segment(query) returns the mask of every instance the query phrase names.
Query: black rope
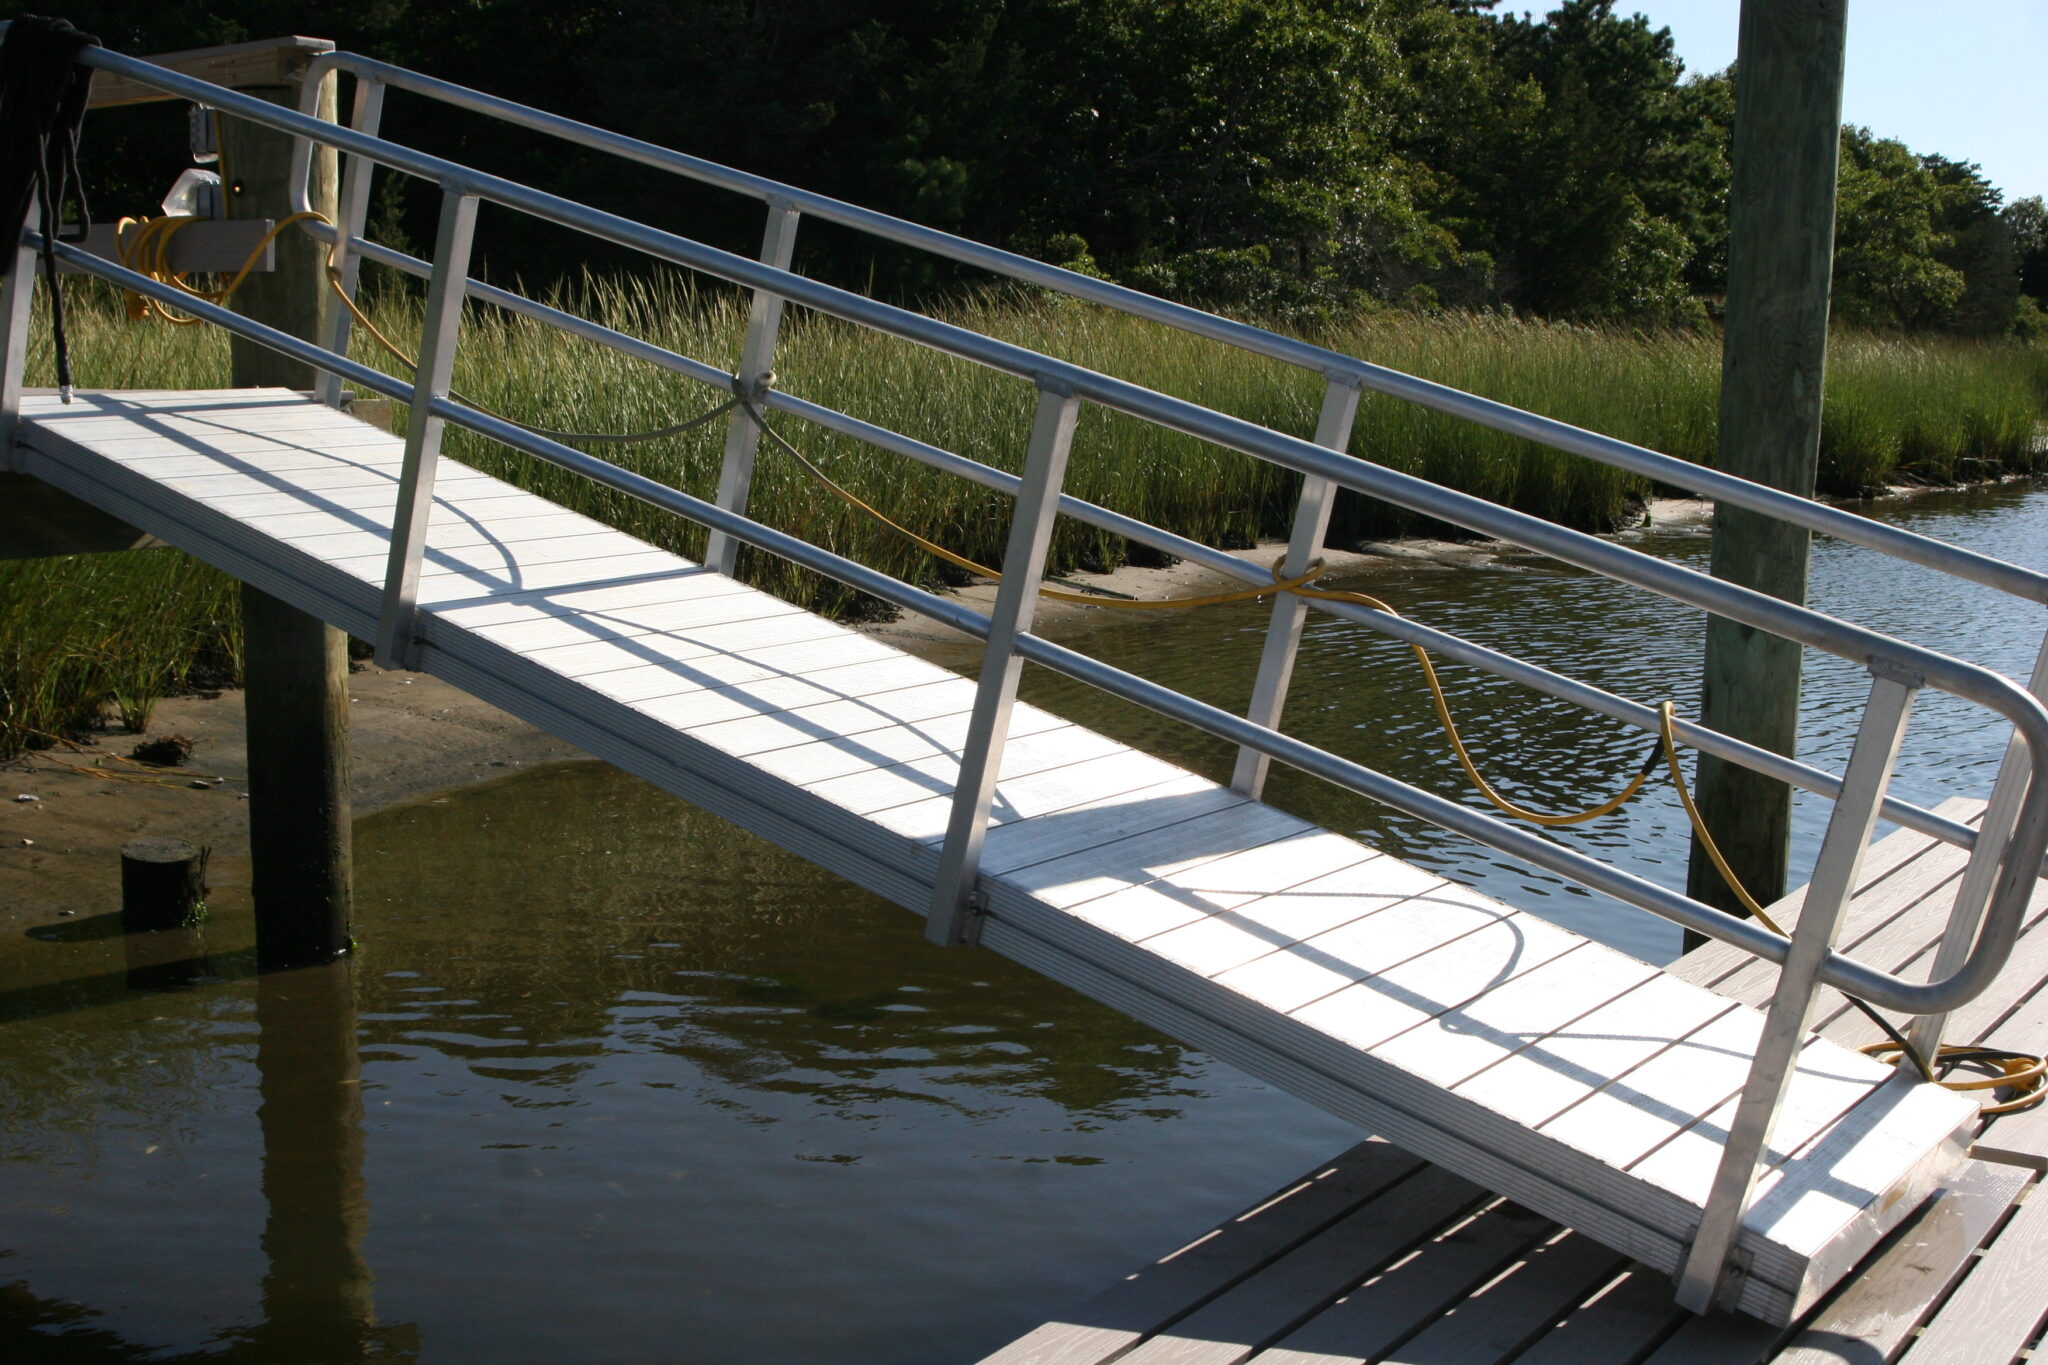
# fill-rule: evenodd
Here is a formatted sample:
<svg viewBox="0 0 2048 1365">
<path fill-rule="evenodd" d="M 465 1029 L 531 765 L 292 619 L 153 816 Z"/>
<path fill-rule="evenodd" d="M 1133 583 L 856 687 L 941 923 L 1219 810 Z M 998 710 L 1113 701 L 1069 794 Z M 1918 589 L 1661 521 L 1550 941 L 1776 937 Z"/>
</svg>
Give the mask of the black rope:
<svg viewBox="0 0 2048 1365">
<path fill-rule="evenodd" d="M 77 203 L 80 236 L 91 220 L 76 160 L 80 133 L 93 71 L 76 63 L 81 51 L 100 42 L 61 19 L 24 15 L 12 21 L 0 46 L 0 276 L 12 268 L 31 207 L 40 209 L 43 271 L 49 294 L 58 383 L 63 400 L 69 403 L 73 386 L 54 246 L 62 225 L 61 211 L 67 200 Z"/>
</svg>

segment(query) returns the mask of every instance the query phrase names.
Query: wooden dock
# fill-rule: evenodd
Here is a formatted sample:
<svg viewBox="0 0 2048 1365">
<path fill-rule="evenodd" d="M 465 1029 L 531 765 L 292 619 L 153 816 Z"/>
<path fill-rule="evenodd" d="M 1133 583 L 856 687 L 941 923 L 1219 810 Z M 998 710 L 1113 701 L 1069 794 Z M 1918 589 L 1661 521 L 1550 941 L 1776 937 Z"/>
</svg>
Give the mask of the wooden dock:
<svg viewBox="0 0 2048 1365">
<path fill-rule="evenodd" d="M 986 1359 L 982 1365 L 1393 1365 L 1883 1365 L 2011 1365 L 2036 1345 L 2048 1314 L 2048 1194 L 2035 1189 L 2048 1162 L 2048 1106 L 1989 1121 L 1943 1191 L 1863 1261 L 1837 1291 L 1785 1326 L 1736 1315 L 1695 1316 L 1673 1306 L 1671 1279 L 1589 1237 L 1379 1140 L 1359 1144 L 1243 1213 Z M 1930 958 L 1964 865 L 1960 851 L 1902 831 L 1872 846 L 1842 939 L 1883 966 L 1905 970 Z M 2048 1025 L 2048 882 L 2041 887 L 2006 978 L 1955 1016 L 1952 1039 L 2038 1050 Z M 1744 1003 L 1764 998 L 1775 971 L 1712 944 L 1680 959 L 1670 974 Z M 1877 1040 L 1876 1029 L 1835 995 L 1820 1007 L 1821 1034 L 1848 1046 Z M 1955 800 L 1942 813 L 1971 819 L 1982 805 Z M 1794 892 L 1773 913 L 1794 918 L 1802 896 Z"/>
</svg>

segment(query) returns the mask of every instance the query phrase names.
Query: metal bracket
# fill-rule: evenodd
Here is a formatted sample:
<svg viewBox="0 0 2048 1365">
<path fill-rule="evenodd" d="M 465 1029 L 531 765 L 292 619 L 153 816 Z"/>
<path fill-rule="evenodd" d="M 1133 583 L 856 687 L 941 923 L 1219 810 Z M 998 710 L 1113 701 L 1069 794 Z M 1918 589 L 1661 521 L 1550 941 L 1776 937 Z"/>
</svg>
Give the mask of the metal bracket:
<svg viewBox="0 0 2048 1365">
<path fill-rule="evenodd" d="M 1924 688 L 1926 681 L 1924 674 L 1905 665 L 1871 656 L 1866 661 L 1868 671 L 1873 677 L 1893 682 L 1910 689 L 1918 690 Z"/>
<path fill-rule="evenodd" d="M 977 886 L 967 894 L 965 902 L 966 912 L 961 925 L 959 941 L 962 946 L 979 946 L 982 928 L 991 912 L 990 900 L 986 891 Z"/>
<path fill-rule="evenodd" d="M 950 928 L 951 938 L 932 938 L 943 946 L 978 946 L 982 927 L 991 910 L 987 893 L 978 886 L 964 893 L 959 913 L 953 918 Z"/>
<path fill-rule="evenodd" d="M 1685 1304 L 1681 1295 L 1681 1305 L 1699 1313 L 1738 1311 L 1739 1302 L 1745 1282 L 1750 1275 L 1753 1253 L 1744 1248 L 1734 1247 L 1726 1255 L 1709 1302 L 1704 1305 Z M 1692 1246 L 1688 1243 L 1687 1253 L 1680 1261 L 1681 1267 L 1689 1261 Z"/>
</svg>

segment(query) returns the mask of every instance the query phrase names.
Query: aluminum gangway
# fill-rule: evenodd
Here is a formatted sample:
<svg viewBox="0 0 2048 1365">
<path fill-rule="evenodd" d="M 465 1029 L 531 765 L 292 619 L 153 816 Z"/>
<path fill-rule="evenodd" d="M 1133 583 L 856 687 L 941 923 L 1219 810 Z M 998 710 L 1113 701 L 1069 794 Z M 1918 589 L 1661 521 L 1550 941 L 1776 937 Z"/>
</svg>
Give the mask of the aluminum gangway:
<svg viewBox="0 0 2048 1365">
<path fill-rule="evenodd" d="M 1410 401 L 2013 594 L 2048 603 L 2046 576 L 1326 350 L 347 53 L 317 57 L 303 88 L 346 74 L 355 83 L 349 123 L 330 123 L 97 48 L 81 61 L 296 137 L 300 193 L 317 144 L 346 153 L 339 226 L 304 224 L 329 245 L 346 290 L 368 259 L 429 282 L 416 372 L 401 380 L 347 358 L 350 317 L 335 309 L 323 344 L 294 338 L 57 241 L 60 260 L 317 367 L 318 389 L 25 395 L 21 383 L 39 234 L 32 220 L 6 284 L 0 406 L 8 462 L 376 646 L 381 661 L 428 671 L 925 916 L 929 937 L 996 950 L 1332 1112 L 1432 1163 L 1678 1279 L 1679 1302 L 1789 1322 L 1959 1167 L 1977 1106 L 1809 1032 L 1817 993 L 1831 989 L 1912 1018 L 1920 1044 L 1998 976 L 2020 931 L 2048 842 L 2048 709 L 2006 676 L 1350 456 L 1350 422 L 1365 392 Z M 1033 633 L 1033 610 L 1055 519 L 1065 515 L 1256 583 L 1265 576 L 1232 556 L 1062 492 L 1083 403 L 1152 423 L 1299 472 L 1303 487 L 1283 574 L 1309 568 L 1338 487 L 1356 490 L 1866 666 L 1872 677 L 1851 760 L 1838 776 L 1681 722 L 1683 742 L 1833 799 L 1827 833 L 1790 939 L 1520 827 L 1287 736 L 1278 726 L 1304 615 L 1312 606 L 1653 732 L 1658 711 L 1427 626 L 1353 604 L 1279 595 L 1247 714 L 1208 705 Z M 758 427 L 736 409 L 715 496 L 676 489 L 471 406 L 449 390 L 466 304 L 507 308 L 795 418 L 1011 494 L 1015 509 L 994 606 L 984 614 L 752 520 L 745 511 Z M 1314 440 L 1287 435 L 791 272 L 794 233 L 809 215 L 1319 372 L 1327 390 Z M 1662 971 L 1264 804 L 1258 796 L 1277 760 L 1750 954 L 1779 975 L 1763 1009 Z M 1016 475 L 763 385 L 786 303 L 1014 375 L 1034 414 Z M 478 205 L 487 201 L 739 286 L 754 300 L 737 375 L 469 277 Z M 377 136 L 389 90 L 481 113 L 767 204 L 762 258 L 753 260 L 447 161 Z M 1835 950 L 1836 928 L 1880 819 L 1962 848 L 1969 856 L 1931 969 L 1901 975 Z M 1977 828 L 1886 793 L 1915 696 L 1929 687 L 1978 705 L 2013 738 Z M 737 544 L 756 546 L 986 643 L 975 682 L 745 586 L 730 575 Z M 1067 674 L 1240 746 L 1234 779 L 1219 785 L 1016 700 L 1025 661 Z M 711 540 L 698 565 L 440 455 L 450 424 L 707 527 Z M 430 181 L 443 195 L 433 260 L 419 260 L 364 235 L 375 169 Z M 410 405 L 403 440 L 340 412 L 343 383 Z"/>
</svg>

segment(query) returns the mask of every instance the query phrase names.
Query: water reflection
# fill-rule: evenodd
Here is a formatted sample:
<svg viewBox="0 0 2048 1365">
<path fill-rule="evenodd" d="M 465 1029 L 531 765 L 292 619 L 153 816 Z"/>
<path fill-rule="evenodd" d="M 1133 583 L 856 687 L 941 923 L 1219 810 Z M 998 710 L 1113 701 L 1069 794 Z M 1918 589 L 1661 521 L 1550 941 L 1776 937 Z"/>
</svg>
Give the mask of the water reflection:
<svg viewBox="0 0 2048 1365">
<path fill-rule="evenodd" d="M 262 1188 L 267 1211 L 261 1243 L 269 1265 L 262 1283 L 262 1323 L 241 1335 L 230 1354 L 297 1365 L 410 1356 L 382 1351 L 363 1245 L 369 1215 L 363 1180 L 363 1127 L 353 966 L 345 961 L 294 971 L 264 974 L 256 982 L 258 1114 L 263 1146 Z"/>
<path fill-rule="evenodd" d="M 193 985 L 213 974 L 213 968 L 207 956 L 203 932 L 199 928 L 183 926 L 158 930 L 124 933 L 124 950 L 127 963 L 127 987 L 131 990 L 173 990 Z"/>
<path fill-rule="evenodd" d="M 591 765 L 550 770 L 360 822 L 361 953 L 351 964 L 258 978 L 231 945 L 249 941 L 247 907 L 219 900 L 205 950 L 172 959 L 211 964 L 186 990 L 131 990 L 125 941 L 67 928 L 0 951 L 0 1061 L 20 1083 L 0 1087 L 0 1124 L 13 1162 L 0 1167 L 0 1281 L 14 1281 L 0 1330 L 35 1347 L 25 1360 L 671 1359 L 684 1338 L 692 1361 L 937 1362 L 971 1358 L 1344 1144 L 1350 1130 L 998 958 L 929 947 L 909 916 L 616 772 Z"/>
<path fill-rule="evenodd" d="M 259 1245 L 265 1263 L 258 1314 L 252 1323 L 215 1332 L 194 1351 L 172 1351 L 126 1338 L 88 1298 L 44 1298 L 24 1280 L 0 1287 L 0 1344 L 9 1360 L 64 1362 L 166 1361 L 319 1365 L 416 1358 L 416 1334 L 408 1328 L 378 1327 L 362 1245 L 369 1215 L 363 1181 L 363 1129 L 352 966 L 342 961 L 312 969 L 263 975 L 254 984 L 261 1198 L 266 1211 Z M 226 983 L 212 972 L 200 929 L 176 929 L 118 935 L 128 966 L 125 991 L 146 993 Z M 121 1191 L 132 1218 L 173 1220 L 178 1201 L 145 1187 Z M 109 937 L 100 930 L 111 914 L 34 936 L 48 942 L 91 942 Z M 71 996 L 73 1010 L 87 1011 L 116 1002 L 109 977 Z M 148 1240 L 153 1255 L 176 1260 L 193 1251 L 168 1230 Z M 21 1114 L 9 1113 L 9 1132 L 19 1132 Z"/>
</svg>

